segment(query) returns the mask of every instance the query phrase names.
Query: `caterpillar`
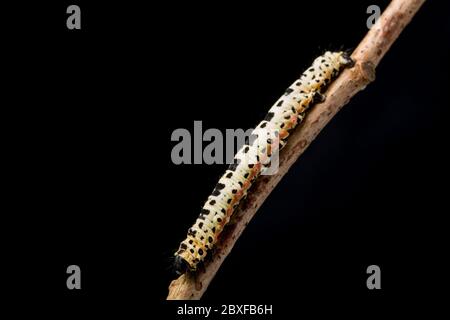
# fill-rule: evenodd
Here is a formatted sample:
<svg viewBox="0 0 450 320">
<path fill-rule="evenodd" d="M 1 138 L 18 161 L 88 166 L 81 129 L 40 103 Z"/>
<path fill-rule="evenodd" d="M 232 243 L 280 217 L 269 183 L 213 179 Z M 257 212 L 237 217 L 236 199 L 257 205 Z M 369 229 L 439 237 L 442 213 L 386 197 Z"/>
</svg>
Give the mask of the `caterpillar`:
<svg viewBox="0 0 450 320">
<path fill-rule="evenodd" d="M 244 144 L 235 155 L 234 160 L 220 179 L 205 203 L 195 223 L 188 231 L 186 239 L 181 242 L 178 250 L 175 254 L 174 268 L 177 274 L 196 271 L 197 267 L 214 247 L 221 233 L 230 220 L 236 208 L 244 197 L 245 198 L 249 189 L 257 178 L 270 164 L 270 159 L 273 152 L 284 147 L 291 131 L 302 122 L 308 110 L 313 104 L 325 100 L 324 90 L 343 68 L 352 67 L 354 63 L 347 52 L 328 52 L 316 58 L 311 66 L 293 83 L 270 109 L 264 120 L 260 122 L 251 135 L 257 138 L 252 143 Z"/>
</svg>

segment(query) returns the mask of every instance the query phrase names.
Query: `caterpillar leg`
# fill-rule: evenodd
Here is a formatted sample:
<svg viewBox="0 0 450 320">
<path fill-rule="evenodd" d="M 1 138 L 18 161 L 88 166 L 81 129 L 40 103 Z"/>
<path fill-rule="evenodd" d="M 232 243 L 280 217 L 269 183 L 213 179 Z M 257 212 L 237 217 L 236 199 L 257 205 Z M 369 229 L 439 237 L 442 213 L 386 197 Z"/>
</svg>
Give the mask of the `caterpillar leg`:
<svg viewBox="0 0 450 320">
<path fill-rule="evenodd" d="M 349 52 L 343 51 L 341 58 L 342 56 L 341 62 L 344 67 L 352 68 L 353 67 L 355 63 L 351 57 Z"/>
<path fill-rule="evenodd" d="M 317 91 L 318 92 L 315 92 L 313 100 L 315 105 L 315 103 L 320 103 L 325 101 L 326 100 L 326 96 Z"/>
</svg>

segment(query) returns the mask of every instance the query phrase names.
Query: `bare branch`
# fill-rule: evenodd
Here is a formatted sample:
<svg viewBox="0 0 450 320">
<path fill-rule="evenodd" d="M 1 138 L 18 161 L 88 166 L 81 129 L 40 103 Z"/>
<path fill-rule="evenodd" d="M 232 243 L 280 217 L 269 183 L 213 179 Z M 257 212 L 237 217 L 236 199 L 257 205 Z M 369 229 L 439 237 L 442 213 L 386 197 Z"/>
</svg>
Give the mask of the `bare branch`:
<svg viewBox="0 0 450 320">
<path fill-rule="evenodd" d="M 220 266 L 251 219 L 267 197 L 293 164 L 326 125 L 343 106 L 358 92 L 364 89 L 369 83 L 375 79 L 375 69 L 377 65 L 404 28 L 408 24 L 425 0 L 393 0 L 364 38 L 352 54 L 355 64 L 353 68 L 345 70 L 330 86 L 326 93 L 326 101 L 314 106 L 300 127 L 291 134 L 287 145 L 280 154 L 280 160 L 278 173 L 271 176 L 261 176 L 252 188 L 243 204 L 234 214 L 234 224 L 230 225 L 222 234 L 211 261 L 207 262 L 204 270 L 200 270 L 195 274 L 184 274 L 170 284 L 167 300 L 175 300 L 200 299 L 218 270 Z"/>
</svg>

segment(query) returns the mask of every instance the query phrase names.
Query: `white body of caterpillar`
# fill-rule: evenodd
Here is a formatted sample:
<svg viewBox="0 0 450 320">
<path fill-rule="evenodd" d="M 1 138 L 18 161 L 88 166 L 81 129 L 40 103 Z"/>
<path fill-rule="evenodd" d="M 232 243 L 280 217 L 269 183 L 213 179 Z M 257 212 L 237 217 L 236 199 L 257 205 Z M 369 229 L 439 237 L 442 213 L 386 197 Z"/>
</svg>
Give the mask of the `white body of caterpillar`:
<svg viewBox="0 0 450 320">
<path fill-rule="evenodd" d="M 221 233 L 229 221 L 236 207 L 246 195 L 248 190 L 264 169 L 269 165 L 272 152 L 286 144 L 289 134 L 303 119 L 309 107 L 316 101 L 322 101 L 325 97 L 321 94 L 328 85 L 339 73 L 343 68 L 353 66 L 353 60 L 344 52 L 326 52 L 325 54 L 315 59 L 311 67 L 306 70 L 286 91 L 284 95 L 272 106 L 265 119 L 255 129 L 252 134 L 258 138 L 251 144 L 242 146 L 235 156 L 234 161 L 220 179 L 212 193 L 208 198 L 202 209 L 200 214 L 195 223 L 188 231 L 186 239 L 182 241 L 175 255 L 175 269 L 178 274 L 197 269 L 198 264 L 202 262 L 218 240 Z M 264 129 L 269 135 L 263 134 Z"/>
</svg>

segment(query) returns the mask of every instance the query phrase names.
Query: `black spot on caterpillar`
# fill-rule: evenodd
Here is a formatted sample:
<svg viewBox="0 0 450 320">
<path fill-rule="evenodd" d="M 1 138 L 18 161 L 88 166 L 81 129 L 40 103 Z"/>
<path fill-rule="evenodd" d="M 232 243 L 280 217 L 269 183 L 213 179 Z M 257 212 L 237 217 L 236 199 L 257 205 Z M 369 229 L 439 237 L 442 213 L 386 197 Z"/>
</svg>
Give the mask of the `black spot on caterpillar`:
<svg viewBox="0 0 450 320">
<path fill-rule="evenodd" d="M 264 120 L 269 121 L 273 118 L 274 114 L 274 112 L 269 112 L 266 116 Z"/>
<path fill-rule="evenodd" d="M 270 163 L 270 156 L 274 150 L 283 148 L 288 140 L 289 133 L 303 120 L 307 111 L 313 104 L 324 100 L 326 96 L 322 94 L 331 81 L 344 67 L 352 67 L 354 63 L 347 52 L 327 52 L 323 55 L 315 59 L 311 67 L 306 70 L 285 92 L 282 98 L 274 104 L 263 121 L 258 125 L 252 134 L 257 139 L 250 145 L 246 144 L 236 154 L 233 162 L 219 181 L 203 207 L 200 215 L 195 223 L 188 231 L 186 239 L 182 241 L 175 255 L 174 267 L 178 275 L 188 271 L 195 271 L 199 263 L 203 262 L 208 253 L 217 242 L 222 231 L 229 221 L 235 209 L 242 199 L 246 197 L 247 192 L 253 183 Z M 277 134 L 267 137 L 261 130 L 267 127 L 271 128 Z"/>
</svg>

